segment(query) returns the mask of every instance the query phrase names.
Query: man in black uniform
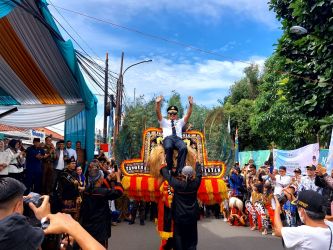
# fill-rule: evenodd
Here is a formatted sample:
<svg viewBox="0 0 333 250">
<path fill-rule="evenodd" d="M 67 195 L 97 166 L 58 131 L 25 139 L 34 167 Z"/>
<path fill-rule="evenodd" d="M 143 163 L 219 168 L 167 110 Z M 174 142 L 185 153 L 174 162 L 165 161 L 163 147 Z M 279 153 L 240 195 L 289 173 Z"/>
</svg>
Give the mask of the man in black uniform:
<svg viewBox="0 0 333 250">
<path fill-rule="evenodd" d="M 199 207 L 197 199 L 197 194 L 201 181 L 202 174 L 201 165 L 197 163 L 195 174 L 193 168 L 190 166 L 185 166 L 182 171 L 179 177 L 173 177 L 166 166 L 161 169 L 162 176 L 167 180 L 169 184 L 174 190 L 174 195 L 171 210 L 172 208 L 172 217 L 174 221 L 173 246 L 175 250 L 195 250 L 198 241 L 197 222 L 197 218 L 199 211 Z"/>
</svg>

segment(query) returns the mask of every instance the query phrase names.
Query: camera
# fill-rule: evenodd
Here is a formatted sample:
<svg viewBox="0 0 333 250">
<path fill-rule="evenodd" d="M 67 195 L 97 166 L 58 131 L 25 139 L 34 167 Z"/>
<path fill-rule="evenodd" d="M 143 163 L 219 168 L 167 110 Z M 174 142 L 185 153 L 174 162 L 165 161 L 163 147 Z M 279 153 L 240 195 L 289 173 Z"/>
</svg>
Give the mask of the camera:
<svg viewBox="0 0 333 250">
<path fill-rule="evenodd" d="M 285 194 L 283 193 L 281 194 L 279 194 L 275 195 L 280 204 L 284 204 L 287 200 L 287 198 Z"/>
<path fill-rule="evenodd" d="M 40 194 L 32 192 L 31 191 L 28 195 L 23 198 L 23 200 L 25 204 L 29 204 L 31 202 L 37 207 L 41 206 L 41 205 L 43 201 L 43 199 Z"/>
</svg>

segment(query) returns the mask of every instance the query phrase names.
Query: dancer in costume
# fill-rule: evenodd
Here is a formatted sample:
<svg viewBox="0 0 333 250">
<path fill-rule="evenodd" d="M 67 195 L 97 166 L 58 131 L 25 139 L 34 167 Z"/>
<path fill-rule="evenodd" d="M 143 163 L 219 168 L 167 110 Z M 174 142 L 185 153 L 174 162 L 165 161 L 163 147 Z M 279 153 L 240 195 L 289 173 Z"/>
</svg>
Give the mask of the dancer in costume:
<svg viewBox="0 0 333 250">
<path fill-rule="evenodd" d="M 193 97 L 189 96 L 188 99 L 189 103 L 189 107 L 187 113 L 183 118 L 179 119 L 178 116 L 178 108 L 175 106 L 171 106 L 167 108 L 168 115 L 168 119 L 163 118 L 161 112 L 161 103 L 163 99 L 163 95 L 156 98 L 156 112 L 158 120 L 163 131 L 163 146 L 165 151 L 166 157 L 167 166 L 170 171 L 173 167 L 173 150 L 176 149 L 178 150 L 177 166 L 176 172 L 180 173 L 185 164 L 187 152 L 186 144 L 182 140 L 182 130 L 183 126 L 187 123 L 191 115 L 192 111 L 193 101 Z"/>
<path fill-rule="evenodd" d="M 260 231 L 262 227 L 261 219 L 261 215 L 255 208 L 255 203 L 261 200 L 262 200 L 262 193 L 259 192 L 259 190 L 260 184 L 253 184 L 252 186 L 251 201 L 253 209 L 252 212 L 252 222 L 253 222 L 252 226 L 250 221 L 251 229 L 252 230 L 256 230 L 257 226 Z M 256 215 L 254 218 L 253 213 L 257 214 Z"/>
<path fill-rule="evenodd" d="M 201 165 L 197 164 L 195 172 L 191 166 L 185 166 L 182 170 L 181 174 L 176 178 L 171 175 L 166 165 L 161 168 L 161 175 L 167 180 L 169 184 L 174 190 L 174 195 L 172 205 L 172 218 L 174 222 L 173 243 L 173 250 L 195 250 L 198 241 L 197 220 L 199 209 L 197 198 L 198 191 L 201 181 L 202 174 Z"/>
<path fill-rule="evenodd" d="M 263 230 L 262 234 L 265 235 L 268 233 L 269 226 L 272 225 L 273 225 L 274 219 L 274 211 L 272 208 L 272 199 L 274 199 L 273 194 L 272 187 L 270 183 L 266 183 L 263 188 L 263 190 L 262 201 L 265 207 L 265 216 L 263 219 L 263 226 L 264 230 Z M 272 233 L 273 234 L 274 234 L 273 230 Z"/>
</svg>

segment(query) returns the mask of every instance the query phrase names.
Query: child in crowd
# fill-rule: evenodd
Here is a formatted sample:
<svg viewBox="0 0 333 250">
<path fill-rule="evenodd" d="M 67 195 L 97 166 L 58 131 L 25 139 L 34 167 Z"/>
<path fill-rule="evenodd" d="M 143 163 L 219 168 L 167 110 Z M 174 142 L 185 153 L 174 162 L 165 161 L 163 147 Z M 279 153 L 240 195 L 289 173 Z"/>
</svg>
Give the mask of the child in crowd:
<svg viewBox="0 0 333 250">
<path fill-rule="evenodd" d="M 283 190 L 284 193 L 287 199 L 287 200 L 283 206 L 283 209 L 285 213 L 286 219 L 286 225 L 289 227 L 295 227 L 297 226 L 296 221 L 297 206 L 292 204 L 292 201 L 296 199 L 294 195 L 295 195 L 296 186 L 290 185 L 289 187 Z"/>
</svg>

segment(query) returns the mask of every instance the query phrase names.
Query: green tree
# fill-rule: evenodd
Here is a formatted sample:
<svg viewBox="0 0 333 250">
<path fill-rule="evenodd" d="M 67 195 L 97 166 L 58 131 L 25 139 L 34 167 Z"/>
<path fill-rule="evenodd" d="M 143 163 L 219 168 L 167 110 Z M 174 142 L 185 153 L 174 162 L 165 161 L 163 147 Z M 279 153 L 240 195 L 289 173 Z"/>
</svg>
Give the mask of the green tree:
<svg viewBox="0 0 333 250">
<path fill-rule="evenodd" d="M 333 104 L 332 100 L 333 92 L 333 2 L 325 0 L 270 0 L 270 8 L 276 12 L 277 18 L 282 22 L 283 35 L 278 42 L 277 51 L 283 62 L 283 71 L 288 72 L 288 77 L 284 87 L 285 96 L 298 112 L 304 114 L 310 120 L 321 120 L 313 125 L 314 133 L 317 133 L 320 129 L 320 124 L 327 133 L 333 122 L 333 114 L 332 116 Z M 298 35 L 291 32 L 291 27 L 298 24 L 307 30 L 307 34 L 302 35 Z"/>
</svg>

